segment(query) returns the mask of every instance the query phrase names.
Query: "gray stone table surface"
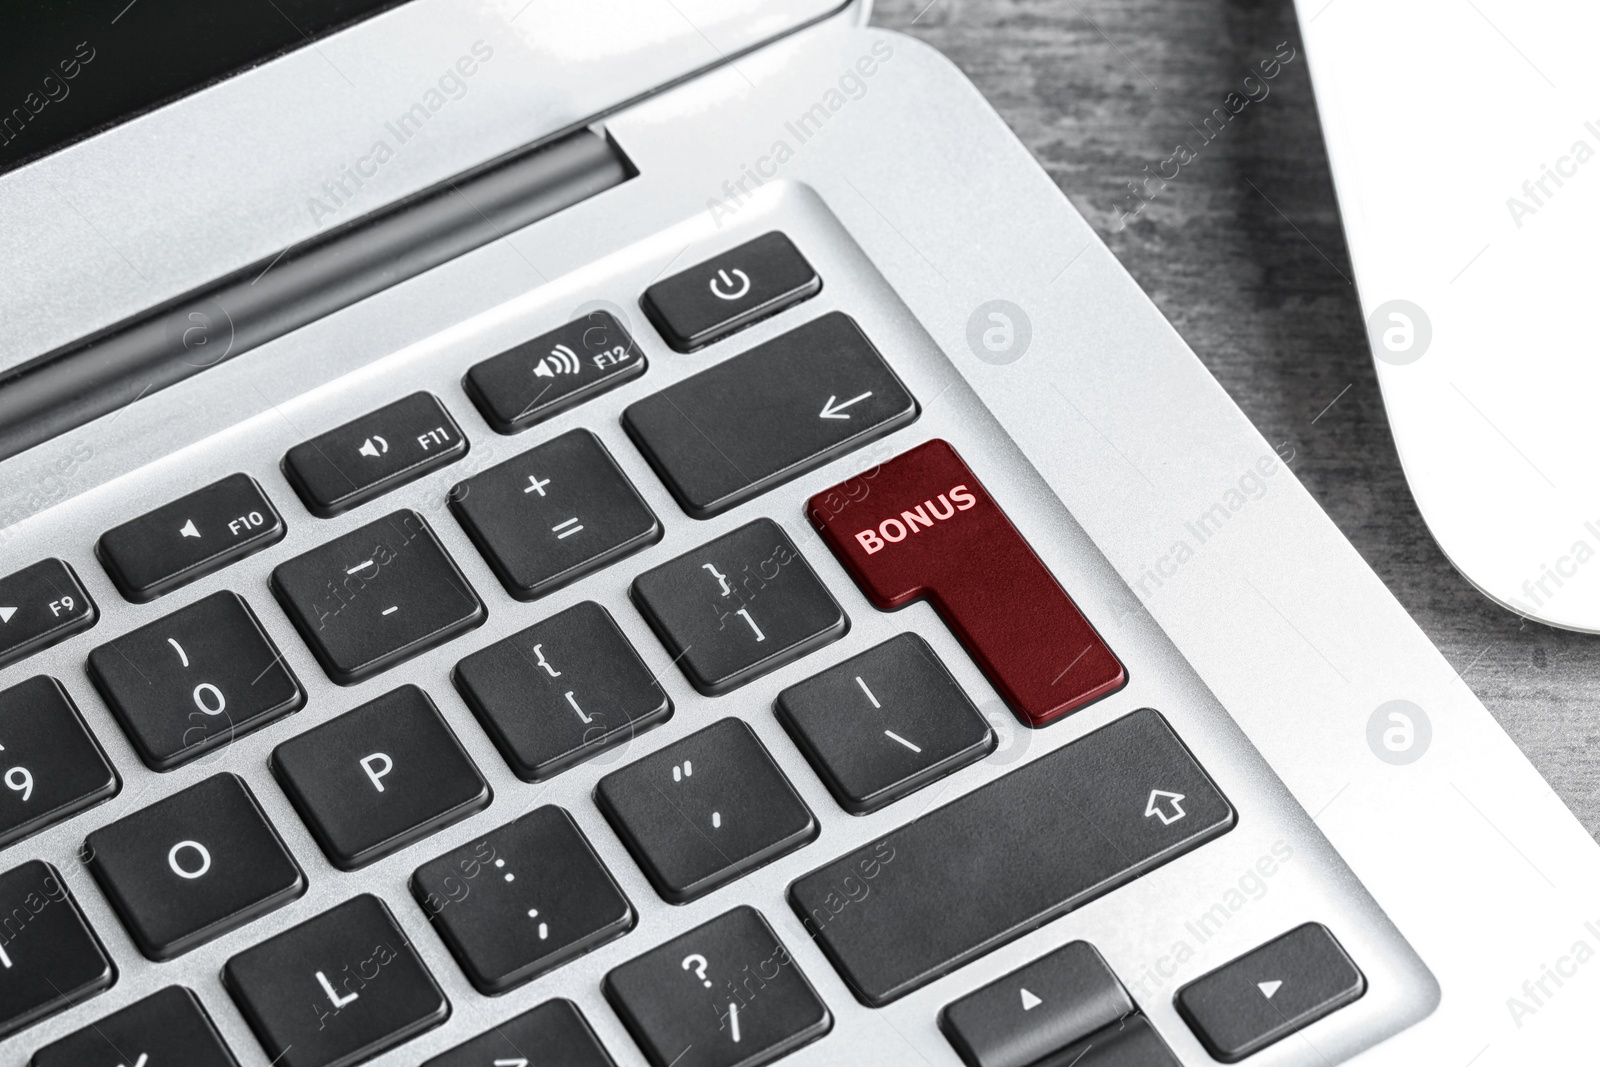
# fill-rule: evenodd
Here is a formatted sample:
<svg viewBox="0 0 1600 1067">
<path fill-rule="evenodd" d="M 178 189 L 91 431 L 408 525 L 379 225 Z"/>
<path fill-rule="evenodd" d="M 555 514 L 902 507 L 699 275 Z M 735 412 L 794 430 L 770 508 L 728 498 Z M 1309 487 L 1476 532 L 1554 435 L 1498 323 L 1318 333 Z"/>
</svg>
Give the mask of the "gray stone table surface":
<svg viewBox="0 0 1600 1067">
<path fill-rule="evenodd" d="M 1295 13 L 1283 0 L 877 0 L 872 22 L 917 37 L 947 55 L 972 80 L 1270 442 L 1293 448 L 1292 469 L 1592 835 L 1600 833 L 1600 732 L 1592 698 L 1600 689 L 1600 638 L 1552 629 L 1508 613 L 1481 596 L 1449 564 L 1427 531 L 1404 479 L 1387 424 L 1354 287 Z M 1132 219 L 1128 184 L 1170 156 L 1261 60 L 1273 57 L 1284 41 L 1297 52 L 1261 98 L 1252 102 Z"/>
</svg>

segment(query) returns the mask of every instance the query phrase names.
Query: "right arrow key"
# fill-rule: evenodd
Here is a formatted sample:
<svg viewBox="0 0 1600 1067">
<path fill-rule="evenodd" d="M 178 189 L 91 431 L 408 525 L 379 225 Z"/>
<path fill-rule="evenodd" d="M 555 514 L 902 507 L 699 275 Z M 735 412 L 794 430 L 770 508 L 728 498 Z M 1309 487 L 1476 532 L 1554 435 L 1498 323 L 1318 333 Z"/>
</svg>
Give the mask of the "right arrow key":
<svg viewBox="0 0 1600 1067">
<path fill-rule="evenodd" d="M 1125 669 L 952 446 L 936 438 L 904 452 L 880 466 L 812 497 L 807 508 L 813 523 L 870 600 L 882 610 L 894 610 L 922 597 L 930 601 L 1018 716 L 1031 726 L 1041 726 L 1120 688 L 1126 680 Z M 1160 812 L 1163 823 L 1176 821 L 1169 796 L 1149 812 Z"/>
<path fill-rule="evenodd" d="M 1175 1005 L 1214 1059 L 1226 1063 L 1236 1063 L 1360 998 L 1367 988 L 1363 974 L 1325 926 L 1310 921 L 1237 958 L 1178 990 Z"/>
</svg>

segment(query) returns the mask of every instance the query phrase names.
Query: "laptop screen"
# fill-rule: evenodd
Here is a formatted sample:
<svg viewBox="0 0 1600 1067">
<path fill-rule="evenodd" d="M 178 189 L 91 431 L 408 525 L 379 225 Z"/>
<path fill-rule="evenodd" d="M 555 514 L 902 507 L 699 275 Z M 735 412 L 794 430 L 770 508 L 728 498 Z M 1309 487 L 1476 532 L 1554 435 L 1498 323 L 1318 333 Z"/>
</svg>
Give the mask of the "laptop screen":
<svg viewBox="0 0 1600 1067">
<path fill-rule="evenodd" d="M 22 0 L 8 5 L 0 38 L 0 173 L 299 47 L 380 11 L 399 6 L 402 0 L 76 0 Z"/>
</svg>

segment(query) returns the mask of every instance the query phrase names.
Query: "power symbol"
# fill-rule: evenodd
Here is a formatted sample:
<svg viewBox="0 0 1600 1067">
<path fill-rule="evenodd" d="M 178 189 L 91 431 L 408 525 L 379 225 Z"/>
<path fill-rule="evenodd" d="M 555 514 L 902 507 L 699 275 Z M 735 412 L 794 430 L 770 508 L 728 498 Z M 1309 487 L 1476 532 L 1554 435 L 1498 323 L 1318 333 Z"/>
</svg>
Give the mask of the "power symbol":
<svg viewBox="0 0 1600 1067">
<path fill-rule="evenodd" d="M 737 285 L 726 269 L 719 270 L 716 277 L 710 280 L 709 285 L 711 293 L 720 299 L 730 301 L 739 299 L 748 293 L 750 286 L 750 279 L 743 271 L 736 268 L 730 273 L 738 279 Z"/>
</svg>

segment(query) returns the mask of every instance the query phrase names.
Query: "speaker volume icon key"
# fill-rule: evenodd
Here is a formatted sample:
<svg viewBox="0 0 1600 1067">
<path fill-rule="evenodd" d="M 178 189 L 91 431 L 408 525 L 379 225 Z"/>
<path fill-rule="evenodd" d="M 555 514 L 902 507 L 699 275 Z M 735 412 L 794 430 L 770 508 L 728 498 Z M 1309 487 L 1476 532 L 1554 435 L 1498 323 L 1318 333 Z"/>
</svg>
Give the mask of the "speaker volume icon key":
<svg viewBox="0 0 1600 1067">
<path fill-rule="evenodd" d="M 365 440 L 358 450 L 359 454 L 371 458 L 377 458 L 389 451 L 389 444 L 383 436 L 373 435 Z"/>
<path fill-rule="evenodd" d="M 582 368 L 579 358 L 569 347 L 563 344 L 558 344 L 551 350 L 549 355 L 541 359 L 534 369 L 534 375 L 541 377 L 553 378 L 561 374 L 572 375 L 580 374 Z"/>
</svg>

